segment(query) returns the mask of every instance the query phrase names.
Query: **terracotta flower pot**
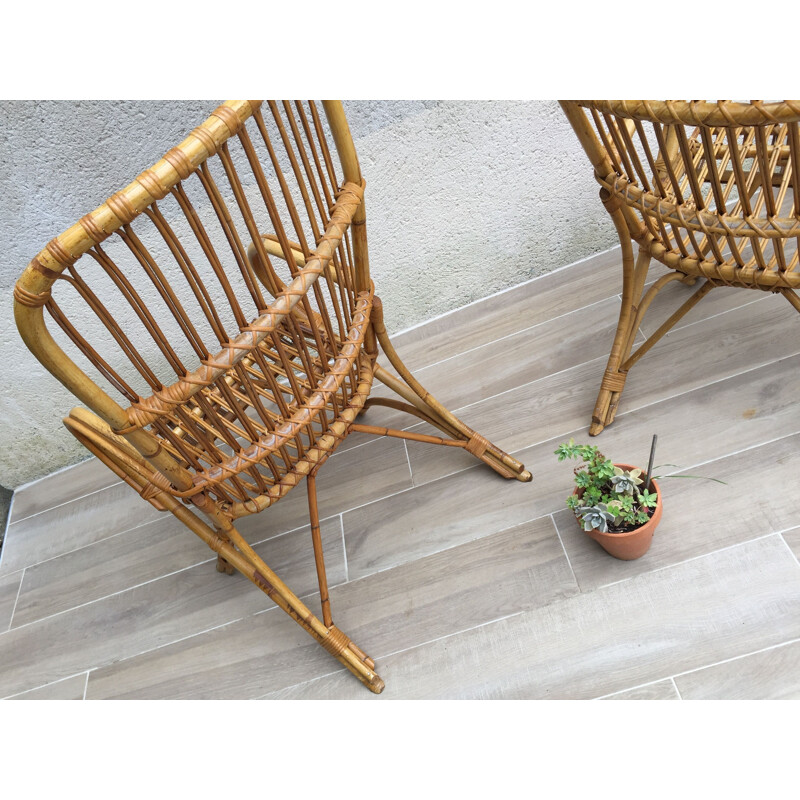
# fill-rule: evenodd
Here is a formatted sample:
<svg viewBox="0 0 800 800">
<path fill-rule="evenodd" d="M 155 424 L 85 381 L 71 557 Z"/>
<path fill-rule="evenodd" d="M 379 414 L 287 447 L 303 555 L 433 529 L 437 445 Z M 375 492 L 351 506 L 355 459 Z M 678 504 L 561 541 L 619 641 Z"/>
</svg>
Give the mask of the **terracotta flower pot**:
<svg viewBox="0 0 800 800">
<path fill-rule="evenodd" d="M 604 532 L 593 529 L 589 531 L 584 531 L 586 535 L 598 542 L 610 555 L 622 560 L 634 560 L 644 555 L 650 547 L 655 529 L 661 520 L 662 512 L 662 496 L 656 480 L 652 480 L 651 485 L 657 496 L 657 506 L 647 523 L 629 532 L 620 533 Z M 631 465 L 618 463 L 615 466 L 626 471 L 637 468 Z M 576 487 L 574 494 L 582 494 Z"/>
</svg>

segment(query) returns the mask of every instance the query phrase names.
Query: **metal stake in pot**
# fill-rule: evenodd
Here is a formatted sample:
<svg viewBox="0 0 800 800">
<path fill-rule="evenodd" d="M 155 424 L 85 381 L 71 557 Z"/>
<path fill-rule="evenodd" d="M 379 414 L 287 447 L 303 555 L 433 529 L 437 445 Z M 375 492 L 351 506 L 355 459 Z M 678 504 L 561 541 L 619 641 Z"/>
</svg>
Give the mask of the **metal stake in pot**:
<svg viewBox="0 0 800 800">
<path fill-rule="evenodd" d="M 654 435 L 652 441 L 645 483 L 645 487 L 648 492 L 652 491 L 651 483 L 654 459 L 657 440 L 657 435 Z"/>
</svg>

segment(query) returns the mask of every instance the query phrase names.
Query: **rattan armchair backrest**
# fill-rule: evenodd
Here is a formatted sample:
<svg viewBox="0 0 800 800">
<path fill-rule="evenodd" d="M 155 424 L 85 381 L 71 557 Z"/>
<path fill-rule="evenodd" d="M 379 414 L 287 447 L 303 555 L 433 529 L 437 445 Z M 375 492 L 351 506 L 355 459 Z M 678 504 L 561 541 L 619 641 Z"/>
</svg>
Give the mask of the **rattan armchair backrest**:
<svg viewBox="0 0 800 800">
<path fill-rule="evenodd" d="M 314 103 L 228 101 L 159 162 L 46 247 L 28 266 L 15 287 L 15 315 L 21 335 L 38 360 L 90 409 L 74 408 L 63 422 L 75 437 L 155 508 L 170 512 L 217 553 L 217 571 L 243 574 L 374 693 L 384 689 L 372 659 L 333 624 L 322 544 L 316 474 L 341 441 L 352 432 L 464 449 L 506 479 L 532 480 L 524 465 L 456 417 L 420 384 L 400 359 L 389 338 L 369 272 L 363 180 L 341 102 L 323 101 L 324 119 Z M 321 619 L 277 575 L 236 527 L 236 520 L 267 508 L 305 480 L 312 545 L 320 595 Z M 431 424 L 445 436 L 360 423 L 355 418 L 371 406 L 388 406 Z M 375 378 L 398 397 L 368 397 Z M 45 326 L 45 309 L 72 357 L 67 355 Z M 379 347 L 395 371 L 391 373 L 378 362 Z"/>
<path fill-rule="evenodd" d="M 769 290 L 800 285 L 797 242 L 800 235 L 800 183 L 796 178 L 800 163 L 800 103 L 793 101 L 776 102 L 606 101 L 562 101 L 563 107 L 593 165 L 603 200 L 610 209 L 621 207 L 631 236 L 659 261 L 686 274 L 703 276 L 717 284 L 744 286 Z"/>
<path fill-rule="evenodd" d="M 367 397 L 372 375 L 359 360 L 373 302 L 365 248 L 350 226 L 363 220 L 362 179 L 341 104 L 325 103 L 325 116 L 315 104 L 233 101 L 226 103 L 159 162 L 51 243 L 27 267 L 15 289 L 15 311 L 20 332 L 33 353 L 67 388 L 135 446 L 160 471 L 162 486 L 176 496 L 205 495 L 231 505 L 275 499 L 282 493 L 281 477 L 342 435 L 339 412 Z M 58 344 L 44 323 L 45 309 L 63 333 Z"/>
</svg>

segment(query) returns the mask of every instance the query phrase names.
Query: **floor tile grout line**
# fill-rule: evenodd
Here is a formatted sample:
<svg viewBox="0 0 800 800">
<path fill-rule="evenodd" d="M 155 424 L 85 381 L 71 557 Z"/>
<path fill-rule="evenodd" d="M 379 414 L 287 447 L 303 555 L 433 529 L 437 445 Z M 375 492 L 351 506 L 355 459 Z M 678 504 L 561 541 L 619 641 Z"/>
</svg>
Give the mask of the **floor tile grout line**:
<svg viewBox="0 0 800 800">
<path fill-rule="evenodd" d="M 586 311 L 598 305 L 606 303 L 617 298 L 617 295 L 612 295 L 547 319 L 496 338 L 487 341 L 446 357 L 422 366 L 415 366 L 413 371 L 418 373 L 473 353 L 477 350 L 494 345 L 521 334 L 531 334 L 537 328 L 572 315 Z"/>
<path fill-rule="evenodd" d="M 375 660 L 381 660 L 412 651 L 421 647 L 427 646 L 437 642 L 467 633 L 492 624 L 516 617 L 529 609 L 523 609 L 467 628 L 446 634 L 397 650 L 384 653 L 375 654 Z M 260 696 L 261 697 L 278 692 L 288 690 L 316 682 L 337 674 L 345 674 L 348 670 L 340 669 L 311 679 L 279 689 L 275 689 Z"/>
<path fill-rule="evenodd" d="M 714 667 L 753 656 L 762 653 L 778 649 L 790 645 L 800 643 L 800 637 L 792 639 L 752 651 L 747 652 L 699 667 L 677 673 L 672 676 L 673 682 L 677 678 Z"/>
<path fill-rule="evenodd" d="M 789 545 L 784 536 L 785 531 L 779 531 L 778 534 L 786 547 L 789 551 L 800 568 L 800 559 L 794 551 Z M 788 530 L 796 530 L 796 525 L 795 528 L 785 529 Z"/>
<path fill-rule="evenodd" d="M 92 542 L 85 544 L 35 563 L 26 565 L 7 572 L 0 572 L 0 578 L 15 574 L 17 572 L 40 566 L 65 556 L 72 554 L 99 544 L 105 543 L 117 537 L 163 521 L 171 518 L 162 514 L 155 518 L 136 526 L 119 531 Z M 251 543 L 251 546 L 258 546 L 272 539 L 277 538 L 286 534 L 295 532 L 309 525 L 308 522 L 289 529 L 276 533 Z M 332 514 L 321 519 L 321 523 L 330 520 L 340 514 Z M 176 525 L 183 525 L 175 517 Z"/>
<path fill-rule="evenodd" d="M 103 543 L 120 535 L 126 534 L 162 520 L 164 517 L 159 517 L 125 529 L 77 547 L 33 563 L 25 565 L 19 569 L 26 569 L 35 567 L 49 562 L 61 557 L 72 554 L 96 544 Z M 13 570 L 6 574 L 11 574 L 19 570 Z M 4 573 L 0 572 L 0 576 Z"/>
<path fill-rule="evenodd" d="M 549 516 L 555 530 L 572 575 L 579 592 L 583 594 L 583 591 L 575 573 L 567 552 L 562 538 L 557 524 L 554 518 L 554 512 L 550 512 Z"/>
<path fill-rule="evenodd" d="M 280 692 L 289 691 L 308 684 L 312 684 L 339 674 L 344 674 L 349 671 L 345 668 L 340 668 L 324 674 L 316 676 L 305 681 L 279 688 L 271 690 L 263 694 L 256 696 L 253 700 L 261 700 L 272 694 Z"/>
<path fill-rule="evenodd" d="M 216 555 L 211 557 L 162 574 L 141 582 L 93 599 L 35 619 L 12 628 L 13 614 L 16 610 L 16 601 L 12 616 L 12 620 L 9 624 L 8 630 L 0 634 L 0 641 L 3 635 L 10 633 L 38 623 L 58 616 L 93 604 L 141 587 L 173 576 L 215 561 Z M 309 523 L 290 530 L 251 543 L 251 546 L 255 548 L 265 543 L 299 531 L 306 527 L 309 527 Z M 339 514 L 326 517 L 320 521 L 322 523 L 327 522 L 343 515 Z M 22 583 L 22 579 L 18 588 L 17 600 L 19 597 Z M 28 568 L 23 568 L 23 573 Z M 343 524 L 342 522 L 342 536 L 343 534 Z M 125 531 L 121 533 L 127 533 L 131 531 Z M 139 528 L 129 529 L 136 530 Z"/>
<path fill-rule="evenodd" d="M 89 463 L 97 458 L 90 454 L 89 453 L 88 457 L 77 463 L 62 467 L 55 470 L 47 475 L 34 479 L 23 484 L 16 488 L 15 491 L 27 490 L 32 488 L 48 479 L 69 471 L 73 469 Z"/>
<path fill-rule="evenodd" d="M 409 471 L 409 477 L 411 481 L 411 488 L 416 488 L 416 484 L 414 479 L 413 472 L 411 465 L 409 453 L 408 451 L 407 440 L 404 439 L 402 440 L 403 444 L 407 463 Z"/>
<path fill-rule="evenodd" d="M 347 559 L 346 542 L 344 532 L 343 514 L 341 512 L 338 516 L 340 525 L 342 547 L 345 576 L 345 583 L 349 583 L 349 571 Z"/>
<path fill-rule="evenodd" d="M 699 467 L 703 467 L 719 461 L 741 455 L 760 448 L 768 446 L 792 437 L 800 435 L 800 429 L 791 432 L 766 441 L 756 443 L 740 449 L 704 461 L 698 462 L 679 468 L 681 472 L 689 469 L 693 470 Z M 675 471 L 661 476 L 655 476 L 655 479 L 660 480 L 667 478 L 676 476 Z"/>
<path fill-rule="evenodd" d="M 86 673 L 86 677 L 84 687 L 83 697 L 82 699 L 86 702 L 88 688 L 89 676 L 91 670 L 87 670 Z"/>
<path fill-rule="evenodd" d="M 357 577 L 352 579 L 351 583 L 367 579 L 387 571 L 410 564 L 423 559 L 441 554 L 460 547 L 498 535 L 505 533 L 518 527 L 546 519 L 551 514 L 545 513 L 538 516 L 532 517 L 496 531 L 493 531 L 489 534 L 479 535 L 474 538 L 448 545 L 439 550 L 426 553 L 410 560 L 397 563 Z"/>
<path fill-rule="evenodd" d="M 65 501 L 41 510 L 27 516 L 11 522 L 8 527 L 24 522 L 40 515 L 77 501 L 118 486 L 124 483 L 123 481 L 117 481 L 111 484 L 75 497 L 73 497 Z M 44 476 L 46 478 L 51 476 Z"/>
<path fill-rule="evenodd" d="M 677 694 L 679 700 L 683 702 L 683 698 L 677 685 L 673 676 L 671 676 L 669 680 L 670 680 L 674 689 Z"/>
<path fill-rule="evenodd" d="M 571 268 L 581 265 L 609 254 L 616 250 L 621 251 L 621 247 L 617 244 L 605 250 L 597 252 L 569 264 L 564 265 L 539 275 L 534 276 L 513 286 L 504 288 L 485 297 L 479 298 L 455 309 L 445 312 L 434 317 L 391 334 L 392 337 L 399 337 L 444 318 L 486 301 L 521 288 L 525 286 Z"/>
<path fill-rule="evenodd" d="M 734 548 L 743 547 L 764 539 L 775 536 L 780 536 L 775 532 L 772 532 L 738 542 L 704 553 L 693 556 L 679 561 L 653 568 L 645 572 L 639 573 L 628 578 L 625 578 L 596 586 L 590 591 L 595 591 L 618 585 L 627 581 L 651 575 L 704 558 L 710 557 Z"/>
<path fill-rule="evenodd" d="M 61 678 L 38 685 L 9 695 L 3 696 L 0 700 L 8 700 L 16 698 L 26 693 L 46 688 L 80 676 L 85 672 L 88 680 L 88 673 L 90 670 L 81 669 L 74 673 Z"/>
<path fill-rule="evenodd" d="M 11 614 L 8 627 L 6 633 L 10 631 L 12 628 L 13 621 L 21 591 L 22 585 L 25 575 L 26 568 L 23 568 L 22 573 L 20 577 L 20 581 Z"/>
<path fill-rule="evenodd" d="M 123 664 L 127 661 L 164 649 L 196 637 L 198 637 L 230 625 L 236 624 L 266 611 L 272 611 L 278 608 L 278 605 L 271 608 L 262 610 L 236 618 L 178 638 L 131 654 L 122 658 L 99 664 L 88 669 L 88 672 L 95 672 L 108 667 Z"/>
<path fill-rule="evenodd" d="M 750 300 L 732 308 L 721 311 L 711 315 L 705 316 L 697 320 L 681 324 L 677 324 L 667 332 L 667 334 L 688 328 L 711 319 L 714 319 L 728 313 L 735 313 L 758 302 L 766 301 L 766 296 L 755 297 Z M 646 334 L 643 335 L 648 338 Z"/>
<path fill-rule="evenodd" d="M 491 399 L 501 396 L 510 391 L 514 391 L 542 380 L 553 377 L 597 361 L 608 361 L 608 355 L 604 355 L 571 366 L 562 370 L 558 370 L 554 372 L 536 379 L 496 394 L 486 397 L 474 402 L 455 409 L 454 413 L 460 412 L 473 406 Z M 684 329 L 707 321 L 729 313 L 735 313 L 741 309 L 766 298 L 758 298 L 742 306 L 726 310 L 710 316 L 706 317 L 691 323 L 686 324 L 674 329 L 675 331 Z M 724 380 L 728 377 L 734 377 L 740 374 L 745 374 L 753 369 L 761 368 L 757 366 L 725 378 L 719 379 L 695 388 L 703 388 L 712 385 L 720 380 Z M 789 358 L 800 353 L 800 350 L 789 355 L 766 363 L 759 366 L 764 366 L 769 363 L 775 363 L 785 358 Z M 688 392 L 684 392 L 677 395 L 673 395 L 669 397 L 676 397 Z M 647 340 L 647 336 L 643 334 L 645 340 Z M 694 389 L 688 391 L 694 391 Z"/>
<path fill-rule="evenodd" d="M 592 700 L 601 700 L 613 697 L 617 695 L 637 690 L 670 680 L 670 678 L 660 677 L 653 680 L 638 684 L 619 690 L 592 698 Z"/>
<path fill-rule="evenodd" d="M 618 413 L 615 422 L 628 415 L 683 396 L 750 373 L 788 359 L 800 356 L 800 348 L 798 350 L 771 361 L 759 363 L 747 369 L 724 376 L 717 379 L 674 394 L 668 395 Z M 491 400 L 497 399 L 510 392 L 519 391 L 540 382 L 597 362 L 607 361 L 607 356 L 602 356 L 555 372 L 518 386 L 461 407 L 454 409 L 456 415 L 461 416 L 472 407 Z M 514 448 L 514 453 L 567 434 L 561 433 L 554 437 L 537 441 Z M 411 430 L 424 424 L 424 422 L 418 422 L 402 430 Z M 572 430 L 583 430 L 588 424 Z"/>
<path fill-rule="evenodd" d="M 776 364 L 784 360 L 800 356 L 800 349 L 799 351 L 769 362 L 759 364 L 751 368 L 721 378 L 676 394 L 663 397 L 653 401 L 619 413 L 615 419 L 616 423 L 631 414 L 639 412 L 661 403 L 670 401 L 695 392 L 700 391 L 716 384 L 746 375 L 751 372 Z M 578 433 L 587 429 L 588 424 L 565 431 L 546 439 L 542 439 L 515 447 L 509 453 L 513 455 L 530 448 L 536 447 L 572 434 Z M 454 471 L 437 476 L 420 484 L 420 487 L 438 480 L 458 474 L 472 468 L 464 466 Z M 599 358 L 568 368 L 573 369 L 602 359 Z M 554 373 L 531 382 L 535 383 L 561 373 Z M 454 411 L 460 415 L 471 406 L 465 406 Z M 506 391 L 515 391 L 530 384 L 524 384 Z M 410 430 L 425 423 L 416 423 L 405 430 Z M 499 397 L 507 392 L 503 392 L 485 400 Z M 569 370 L 561 370 L 562 373 Z M 800 433 L 800 430 L 794 432 Z"/>
</svg>

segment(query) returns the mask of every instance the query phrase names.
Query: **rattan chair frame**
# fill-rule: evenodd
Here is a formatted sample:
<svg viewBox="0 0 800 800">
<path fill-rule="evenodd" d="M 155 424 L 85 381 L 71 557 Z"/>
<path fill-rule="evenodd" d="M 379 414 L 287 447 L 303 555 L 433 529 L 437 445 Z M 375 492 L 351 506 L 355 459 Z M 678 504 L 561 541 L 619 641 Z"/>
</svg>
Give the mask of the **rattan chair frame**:
<svg viewBox="0 0 800 800">
<path fill-rule="evenodd" d="M 218 571 L 240 571 L 374 693 L 385 688 L 372 660 L 333 624 L 320 533 L 316 473 L 345 437 L 354 431 L 465 449 L 506 479 L 531 480 L 523 465 L 470 428 L 428 393 L 407 369 L 390 342 L 370 275 L 362 173 L 341 102 L 322 102 L 333 145 L 330 149 L 318 106 L 269 102 L 262 117 L 262 101 L 228 101 L 155 165 L 47 245 L 24 270 L 14 289 L 15 320 L 30 352 L 87 408 L 74 408 L 63 423 L 82 444 L 157 509 L 170 512 L 218 554 Z M 321 617 L 314 614 L 253 549 L 234 524 L 239 517 L 264 511 L 306 478 L 313 550 L 320 591 Z M 166 386 L 141 356 L 134 342 L 79 274 L 75 265 L 88 253 L 110 275 L 177 374 L 178 380 Z M 76 329 L 55 301 L 53 286 L 67 282 L 75 288 L 153 390 L 149 398 L 139 395 Z M 100 244 L 114 234 L 127 243 L 195 350 L 199 367 L 187 368 L 156 317 Z M 171 227 L 159 203 L 169 195 L 179 203 L 195 237 L 225 290 L 238 328 L 229 334 L 183 243 Z M 189 201 L 184 183 L 198 174 L 235 256 L 223 264 Z M 403 410 L 441 430 L 442 437 L 357 423 L 357 416 L 374 404 Z M 227 145 L 239 140 L 275 232 L 261 231 Z M 122 406 L 57 344 L 44 320 L 45 309 L 90 363 L 130 402 Z M 132 222 L 144 214 L 167 243 L 181 270 L 163 271 L 135 234 Z M 219 353 L 206 346 L 172 286 L 183 273 L 218 340 Z M 211 174 L 221 163 L 244 222 L 237 227 Z M 226 277 L 238 268 L 259 313 L 246 317 Z M 275 167 L 274 193 L 259 163 L 248 128 L 263 140 Z M 369 396 L 374 378 L 394 390 L 401 400 Z M 315 242 L 306 242 L 299 216 L 305 207 Z M 271 113 L 279 132 L 274 145 L 266 130 L 264 118 Z M 274 266 L 276 258 L 290 270 L 291 282 L 282 281 Z M 284 222 L 288 213 L 299 241 L 290 241 Z M 397 375 L 377 364 L 380 347 Z M 338 154 L 343 179 L 336 180 L 332 152 Z M 283 217 L 276 210 L 279 195 L 284 198 Z M 250 240 L 245 257 L 241 239 Z"/>
<path fill-rule="evenodd" d="M 602 201 L 614 223 L 622 250 L 623 291 L 619 322 L 592 418 L 589 434 L 596 435 L 613 422 L 629 370 L 712 289 L 724 286 L 755 289 L 781 294 L 800 312 L 798 246 L 800 242 L 800 182 L 796 178 L 800 165 L 800 101 L 766 102 L 643 101 L 559 101 L 592 165 Z M 676 280 L 688 285 L 702 281 L 697 290 L 634 351 L 633 344 L 642 319 L 656 296 L 666 285 Z M 648 286 L 647 278 L 652 258 L 673 270 Z"/>
</svg>

